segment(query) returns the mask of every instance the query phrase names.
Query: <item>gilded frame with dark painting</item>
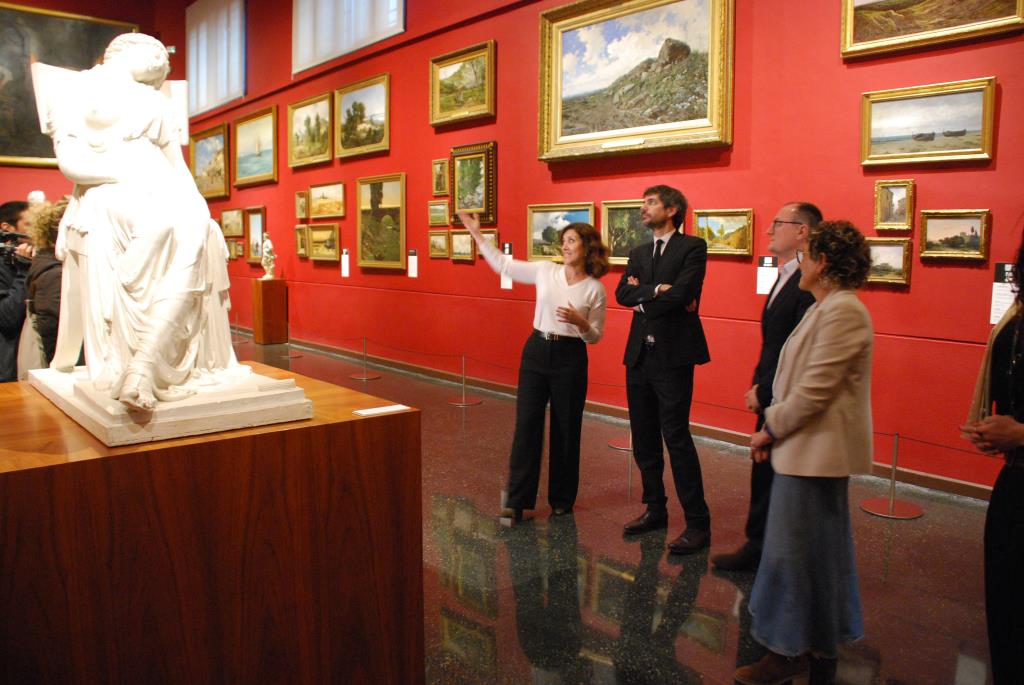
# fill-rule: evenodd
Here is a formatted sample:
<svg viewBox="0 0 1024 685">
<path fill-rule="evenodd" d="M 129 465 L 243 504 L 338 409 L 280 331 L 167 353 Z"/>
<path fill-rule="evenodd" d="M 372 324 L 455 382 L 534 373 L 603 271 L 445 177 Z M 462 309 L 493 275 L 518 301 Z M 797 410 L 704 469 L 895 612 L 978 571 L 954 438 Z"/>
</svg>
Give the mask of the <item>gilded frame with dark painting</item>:
<svg viewBox="0 0 1024 685">
<path fill-rule="evenodd" d="M 451 149 L 450 185 L 451 195 L 451 220 L 453 224 L 461 225 L 457 212 L 466 211 L 477 215 L 481 224 L 493 224 L 496 220 L 497 171 L 496 156 L 496 141 L 458 146 Z"/>
<path fill-rule="evenodd" d="M 404 172 L 357 179 L 356 203 L 357 219 L 357 264 L 364 268 L 401 270 L 406 268 L 406 211 L 405 200 L 406 178 Z"/>
<path fill-rule="evenodd" d="M 627 265 L 630 250 L 652 239 L 651 231 L 641 221 L 640 216 L 643 203 L 642 199 L 635 200 L 607 201 L 601 202 L 601 231 L 603 240 L 609 249 L 609 263 L 617 265 Z"/>
</svg>

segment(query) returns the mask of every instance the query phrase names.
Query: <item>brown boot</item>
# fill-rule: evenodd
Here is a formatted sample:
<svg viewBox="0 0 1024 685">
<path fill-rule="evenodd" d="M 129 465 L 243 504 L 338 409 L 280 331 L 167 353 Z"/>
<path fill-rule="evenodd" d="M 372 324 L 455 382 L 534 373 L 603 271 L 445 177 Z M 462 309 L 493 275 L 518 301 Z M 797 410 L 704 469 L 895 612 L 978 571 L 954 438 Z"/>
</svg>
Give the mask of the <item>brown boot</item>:
<svg viewBox="0 0 1024 685">
<path fill-rule="evenodd" d="M 790 658 L 769 651 L 768 654 L 756 663 L 738 669 L 734 675 L 735 681 L 744 685 L 783 685 L 795 677 L 808 673 L 808 663 L 805 656 Z"/>
</svg>

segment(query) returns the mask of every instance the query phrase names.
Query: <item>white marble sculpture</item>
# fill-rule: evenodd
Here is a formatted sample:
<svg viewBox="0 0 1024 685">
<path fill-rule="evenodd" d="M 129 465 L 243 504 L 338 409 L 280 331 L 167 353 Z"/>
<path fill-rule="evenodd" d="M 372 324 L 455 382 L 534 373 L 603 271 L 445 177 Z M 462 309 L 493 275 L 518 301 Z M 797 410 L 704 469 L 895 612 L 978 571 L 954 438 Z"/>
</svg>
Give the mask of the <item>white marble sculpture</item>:
<svg viewBox="0 0 1024 685">
<path fill-rule="evenodd" d="M 59 168 L 76 185 L 60 226 L 55 253 L 64 261 L 59 336 L 50 373 L 75 379 L 49 379 L 45 394 L 70 412 L 56 397 L 72 386 L 74 395 L 90 395 L 94 407 L 85 412 L 102 422 L 117 414 L 117 403 L 134 413 L 153 413 L 163 406 L 181 401 L 195 409 L 175 419 L 180 423 L 202 413 L 190 396 L 207 388 L 242 384 L 251 370 L 238 364 L 232 347 L 228 316 L 228 250 L 222 232 L 213 220 L 182 155 L 183 109 L 169 94 L 182 91 L 181 83 L 164 85 L 170 64 L 164 45 L 151 36 L 135 33 L 118 36 L 108 45 L 101 64 L 80 73 L 35 63 L 33 77 L 42 130 L 52 136 Z M 291 418 L 243 420 L 241 425 L 256 425 Z M 84 342 L 86 369 L 74 369 Z M 194 426 L 178 434 L 206 432 L 217 428 Z M 128 418 L 120 425 L 128 434 L 139 420 Z M 225 397 L 206 413 L 225 412 Z M 104 395 L 116 401 L 113 406 L 102 405 Z M 122 436 L 111 439 L 137 443 Z"/>
<path fill-rule="evenodd" d="M 261 259 L 261 265 L 265 272 L 260 280 L 270 280 L 275 278 L 275 270 L 276 254 L 271 240 L 269 236 L 265 236 L 263 243 L 263 255 Z"/>
</svg>

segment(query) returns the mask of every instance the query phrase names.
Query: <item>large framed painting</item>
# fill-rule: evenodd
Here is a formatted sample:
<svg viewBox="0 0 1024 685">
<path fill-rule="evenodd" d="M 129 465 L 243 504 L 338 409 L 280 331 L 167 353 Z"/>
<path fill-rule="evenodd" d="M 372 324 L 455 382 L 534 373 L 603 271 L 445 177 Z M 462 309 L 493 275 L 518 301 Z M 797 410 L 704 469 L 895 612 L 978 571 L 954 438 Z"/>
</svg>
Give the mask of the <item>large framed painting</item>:
<svg viewBox="0 0 1024 685">
<path fill-rule="evenodd" d="M 870 251 L 871 263 L 866 282 L 902 285 L 910 285 L 911 247 L 911 241 L 907 238 L 885 238 L 867 237 L 866 242 Z"/>
<path fill-rule="evenodd" d="M 430 125 L 437 126 L 495 115 L 495 41 L 490 41 L 465 48 L 433 58 L 430 65 Z"/>
<path fill-rule="evenodd" d="M 481 224 L 493 224 L 496 220 L 496 141 L 459 146 L 451 148 L 451 185 L 452 201 L 451 205 L 452 223 L 462 225 L 456 214 L 459 210 L 477 214 Z"/>
<path fill-rule="evenodd" d="M 313 219 L 329 217 L 345 217 L 344 182 L 333 182 L 331 183 L 317 184 L 309 186 L 309 218 Z"/>
<path fill-rule="evenodd" d="M 331 93 L 326 93 L 288 106 L 288 163 L 290 167 L 297 167 L 329 161 L 333 158 L 333 134 L 332 101 Z"/>
<path fill-rule="evenodd" d="M 57 166 L 52 139 L 41 130 L 30 70 L 31 64 L 36 62 L 77 70 L 85 70 L 98 63 L 111 40 L 119 34 L 137 31 L 137 26 L 133 24 L 17 5 L 0 3 L 0 121 L 0 165 L 33 166 Z"/>
<path fill-rule="evenodd" d="M 211 199 L 229 196 L 228 155 L 228 128 L 226 122 L 191 135 L 189 147 L 191 170 L 198 189 L 204 198 Z"/>
<path fill-rule="evenodd" d="M 921 210 L 920 255 L 921 259 L 936 258 L 940 259 L 983 260 L 987 259 L 989 238 L 989 209 L 959 209 L 957 210 Z"/>
<path fill-rule="evenodd" d="M 856 57 L 942 44 L 966 39 L 1018 30 L 1024 27 L 1024 4 L 1019 0 L 989 0 L 969 2 L 964 0 L 842 0 L 841 49 L 843 57 Z"/>
<path fill-rule="evenodd" d="M 732 97 L 734 0 L 585 0 L 541 14 L 541 69 L 539 131 L 539 159 L 553 160 L 692 146 L 728 145 L 732 136 Z"/>
<path fill-rule="evenodd" d="M 903 164 L 992 158 L 992 149 L 995 91 L 995 77 L 863 93 L 862 101 L 861 164 L 870 165 Z"/>
<path fill-rule="evenodd" d="M 388 150 L 390 143 L 390 76 L 386 73 L 337 89 L 334 96 L 337 132 L 335 138 L 335 155 L 340 158 Z"/>
<path fill-rule="evenodd" d="M 651 231 L 641 222 L 642 199 L 619 201 L 604 201 L 601 205 L 601 226 L 603 240 L 610 250 L 609 263 L 623 265 L 628 263 L 629 254 L 632 249 L 652 239 Z"/>
<path fill-rule="evenodd" d="M 875 199 L 874 226 L 877 231 L 906 231 L 912 229 L 915 204 L 915 183 L 913 179 L 900 179 L 898 180 L 879 180 L 875 182 Z"/>
<path fill-rule="evenodd" d="M 263 240 L 266 229 L 266 208 L 262 206 L 245 208 L 246 252 L 247 262 L 260 264 L 263 254 Z"/>
<path fill-rule="evenodd" d="M 406 265 L 406 248 L 405 173 L 360 178 L 357 182 L 358 213 L 357 222 L 357 262 L 360 267 L 387 269 L 404 269 Z"/>
<path fill-rule="evenodd" d="M 562 259 L 562 251 L 559 234 L 562 229 L 571 224 L 581 222 L 593 225 L 595 208 L 594 203 L 561 203 L 557 204 L 529 205 L 527 209 L 527 230 L 528 260 L 532 261 L 545 260 L 558 261 Z"/>
<path fill-rule="evenodd" d="M 249 114 L 233 122 L 234 158 L 233 172 L 235 188 L 278 181 L 277 144 L 277 106 L 274 105 Z"/>
<path fill-rule="evenodd" d="M 753 209 L 717 209 L 715 210 L 694 210 L 694 234 L 708 242 L 708 254 L 747 256 L 752 255 L 753 243 Z"/>
</svg>

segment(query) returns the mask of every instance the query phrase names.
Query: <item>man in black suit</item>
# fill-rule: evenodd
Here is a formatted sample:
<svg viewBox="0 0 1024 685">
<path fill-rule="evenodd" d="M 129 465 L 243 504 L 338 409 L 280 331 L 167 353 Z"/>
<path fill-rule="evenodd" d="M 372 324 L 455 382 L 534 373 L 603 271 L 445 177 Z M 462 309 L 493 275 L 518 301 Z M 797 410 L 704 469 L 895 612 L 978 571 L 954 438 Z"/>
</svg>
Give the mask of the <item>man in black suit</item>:
<svg viewBox="0 0 1024 685">
<path fill-rule="evenodd" d="M 799 289 L 797 250 L 805 243 L 809 230 L 822 221 L 822 214 L 815 205 L 803 201 L 785 204 L 777 213 L 768 231 L 770 251 L 778 256 L 780 264 L 778 276 L 765 304 L 762 314 L 762 346 L 758 363 L 753 375 L 753 385 L 745 394 L 746 407 L 758 415 L 755 431 L 762 429 L 764 421 L 764 409 L 772 403 L 772 388 L 782 347 L 807 310 L 815 301 L 811 293 Z M 771 487 L 774 471 L 769 460 L 753 463 L 751 475 L 751 498 L 745 532 L 747 539 L 745 544 L 734 553 L 712 556 L 712 562 L 716 568 L 729 571 L 755 571 L 761 555 Z"/>
<path fill-rule="evenodd" d="M 683 506 L 687 524 L 685 531 L 668 545 L 671 552 L 682 554 L 694 553 L 710 545 L 710 513 L 706 504 L 698 455 L 688 428 L 695 365 L 710 362 L 709 350 L 697 311 L 706 269 L 707 245 L 703 239 L 679 233 L 687 207 L 686 198 L 676 189 L 661 185 L 646 189 L 641 214 L 643 223 L 653 231 L 653 240 L 633 249 L 616 291 L 617 303 L 635 309 L 624 357 L 633 452 L 642 476 L 645 513 L 625 525 L 626 534 L 635 534 L 667 527 L 668 519 L 663 474 L 664 466 L 662 438 L 668 449 L 676 492 Z"/>
</svg>

